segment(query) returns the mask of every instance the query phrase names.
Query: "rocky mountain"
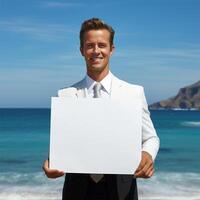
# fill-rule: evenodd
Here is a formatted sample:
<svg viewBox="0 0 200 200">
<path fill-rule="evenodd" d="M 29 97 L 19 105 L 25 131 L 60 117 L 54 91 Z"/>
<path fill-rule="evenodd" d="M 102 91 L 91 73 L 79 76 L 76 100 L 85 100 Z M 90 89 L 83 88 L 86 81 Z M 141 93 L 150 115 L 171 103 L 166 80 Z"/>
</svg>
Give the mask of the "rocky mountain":
<svg viewBox="0 0 200 200">
<path fill-rule="evenodd" d="M 197 82 L 191 85 L 181 88 L 176 96 L 170 98 L 159 102 L 154 103 L 149 106 L 150 109 L 200 109 L 200 81 Z"/>
</svg>

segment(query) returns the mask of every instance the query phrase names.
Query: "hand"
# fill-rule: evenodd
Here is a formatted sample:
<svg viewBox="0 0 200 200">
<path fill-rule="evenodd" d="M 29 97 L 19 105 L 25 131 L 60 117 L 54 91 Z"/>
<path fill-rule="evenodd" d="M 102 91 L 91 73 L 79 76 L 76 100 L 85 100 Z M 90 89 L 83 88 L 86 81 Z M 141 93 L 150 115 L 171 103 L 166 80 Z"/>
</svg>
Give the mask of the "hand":
<svg viewBox="0 0 200 200">
<path fill-rule="evenodd" d="M 142 158 L 140 163 L 139 166 L 135 172 L 134 176 L 137 178 L 149 178 L 153 175 L 154 171 L 154 165 L 152 157 L 150 154 L 144 151 L 142 151 Z"/>
<path fill-rule="evenodd" d="M 43 169 L 45 173 L 48 178 L 56 178 L 60 177 L 64 175 L 64 173 L 65 172 L 54 169 L 49 169 L 49 160 L 45 160 L 43 165 Z"/>
</svg>

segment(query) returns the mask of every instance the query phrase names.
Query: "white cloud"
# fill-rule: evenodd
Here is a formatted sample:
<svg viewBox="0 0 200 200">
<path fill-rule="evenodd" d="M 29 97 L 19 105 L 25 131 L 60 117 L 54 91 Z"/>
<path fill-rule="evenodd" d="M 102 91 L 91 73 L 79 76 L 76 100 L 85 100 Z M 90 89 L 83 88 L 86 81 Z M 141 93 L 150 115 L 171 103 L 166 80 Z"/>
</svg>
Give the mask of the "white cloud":
<svg viewBox="0 0 200 200">
<path fill-rule="evenodd" d="M 150 66 L 156 68 L 160 68 L 165 67 L 169 68 L 169 66 L 179 68 L 180 66 L 183 70 L 184 66 L 186 67 L 193 67 L 195 68 L 200 65 L 200 47 L 196 45 L 195 46 L 189 45 L 185 45 L 184 47 L 168 48 L 154 48 L 140 47 L 136 47 L 129 49 L 116 49 L 116 51 L 114 55 L 116 59 L 123 60 L 127 61 L 128 65 L 132 65 L 141 67 L 142 66 Z"/>
<path fill-rule="evenodd" d="M 67 8 L 76 7 L 80 7 L 84 5 L 84 4 L 77 2 L 65 2 L 51 1 L 48 2 L 48 1 L 45 2 L 44 3 L 43 1 L 42 6 L 50 8 Z"/>
<path fill-rule="evenodd" d="M 0 30 L 4 31 L 15 32 L 13 33 L 23 34 L 33 38 L 36 39 L 47 41 L 53 41 L 62 40 L 66 39 L 67 35 L 74 34 L 76 34 L 76 31 L 73 29 L 64 25 L 60 24 L 53 24 L 37 23 L 25 20 L 12 20 L 14 19 L 5 21 L 1 20 L 0 23 Z"/>
<path fill-rule="evenodd" d="M 200 60 L 200 56 L 199 58 L 200 52 L 200 48 L 191 48 L 193 47 L 187 48 L 146 48 L 136 47 L 136 48 L 121 50 L 119 51 L 121 52 L 117 52 L 116 56 L 119 57 L 124 57 L 124 58 L 132 56 L 142 56 L 140 55 L 147 56 L 161 57 L 176 58 L 195 58 L 199 60 Z"/>
<path fill-rule="evenodd" d="M 86 6 L 86 2 L 82 1 L 83 2 L 79 1 L 73 2 L 73 0 L 70 1 L 72 2 L 60 1 L 46 1 L 41 3 L 41 6 L 47 8 L 76 8 L 81 7 L 88 6 L 88 4 Z M 114 5 L 122 6 L 123 5 L 127 3 L 128 2 L 118 2 L 114 1 L 116 2 L 106 2 L 106 6 L 108 7 L 112 7 L 112 9 Z M 90 6 L 95 7 L 105 7 L 105 4 L 101 2 L 91 1 L 90 3 L 89 1 Z"/>
<path fill-rule="evenodd" d="M 60 53 L 54 54 L 56 53 L 49 54 L 39 55 L 41 54 L 35 55 L 34 53 L 34 58 L 32 55 L 27 57 L 23 56 L 19 58 L 20 57 L 18 57 L 14 59 L 2 61 L 0 63 L 1 72 L 7 70 L 5 69 L 9 69 L 16 70 L 14 69 L 22 70 L 26 70 L 24 69 L 30 70 L 34 69 L 39 70 L 47 70 L 51 71 L 64 70 L 71 70 L 78 69 L 78 66 L 81 67 L 85 66 L 84 61 L 84 60 L 77 49 L 77 52 L 74 51 L 70 52 L 68 51 Z"/>
</svg>

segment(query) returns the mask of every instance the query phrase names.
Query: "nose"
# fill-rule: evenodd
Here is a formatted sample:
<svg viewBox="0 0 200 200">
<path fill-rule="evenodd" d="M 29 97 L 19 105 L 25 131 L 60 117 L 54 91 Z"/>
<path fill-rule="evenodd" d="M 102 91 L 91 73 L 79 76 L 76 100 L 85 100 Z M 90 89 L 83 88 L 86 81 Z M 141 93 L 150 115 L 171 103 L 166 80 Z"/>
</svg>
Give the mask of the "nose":
<svg viewBox="0 0 200 200">
<path fill-rule="evenodd" d="M 100 53 L 100 49 L 97 44 L 96 46 L 95 44 L 94 49 L 94 53 L 98 53 L 96 54 Z"/>
</svg>

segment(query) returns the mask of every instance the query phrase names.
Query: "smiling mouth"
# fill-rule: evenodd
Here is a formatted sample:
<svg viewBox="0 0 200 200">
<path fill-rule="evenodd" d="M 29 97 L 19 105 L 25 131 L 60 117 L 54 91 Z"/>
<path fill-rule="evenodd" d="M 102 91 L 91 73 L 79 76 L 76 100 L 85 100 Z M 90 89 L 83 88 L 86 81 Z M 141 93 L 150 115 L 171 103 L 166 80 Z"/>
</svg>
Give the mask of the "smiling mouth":
<svg viewBox="0 0 200 200">
<path fill-rule="evenodd" d="M 88 60 L 95 61 L 99 61 L 103 59 L 102 57 L 94 57 L 96 58 L 91 58 Z"/>
</svg>

